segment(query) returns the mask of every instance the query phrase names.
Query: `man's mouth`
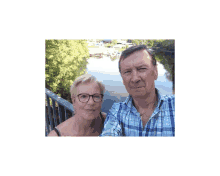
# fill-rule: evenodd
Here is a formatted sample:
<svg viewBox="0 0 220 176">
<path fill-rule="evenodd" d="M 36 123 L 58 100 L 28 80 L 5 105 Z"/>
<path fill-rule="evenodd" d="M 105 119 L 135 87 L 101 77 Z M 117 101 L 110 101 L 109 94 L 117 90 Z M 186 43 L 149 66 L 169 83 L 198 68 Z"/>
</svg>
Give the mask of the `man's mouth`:
<svg viewBox="0 0 220 176">
<path fill-rule="evenodd" d="M 95 111 L 95 109 L 85 109 L 88 111 Z"/>
<path fill-rule="evenodd" d="M 132 89 L 142 88 L 144 86 L 140 86 L 138 87 L 132 87 Z"/>
</svg>

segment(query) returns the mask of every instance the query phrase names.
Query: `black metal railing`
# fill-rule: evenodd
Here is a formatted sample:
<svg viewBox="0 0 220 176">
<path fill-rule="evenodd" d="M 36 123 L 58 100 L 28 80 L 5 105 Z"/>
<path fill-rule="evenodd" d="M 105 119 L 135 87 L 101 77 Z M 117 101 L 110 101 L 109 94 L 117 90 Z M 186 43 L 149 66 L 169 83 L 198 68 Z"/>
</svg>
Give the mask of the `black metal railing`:
<svg viewBox="0 0 220 176">
<path fill-rule="evenodd" d="M 45 111 L 45 135 L 47 136 L 49 133 L 51 131 L 58 125 L 69 118 L 74 115 L 74 110 L 72 104 L 57 95 L 46 88 L 45 89 L 46 100 Z M 51 100 L 52 102 L 52 107 L 51 104 Z"/>
</svg>

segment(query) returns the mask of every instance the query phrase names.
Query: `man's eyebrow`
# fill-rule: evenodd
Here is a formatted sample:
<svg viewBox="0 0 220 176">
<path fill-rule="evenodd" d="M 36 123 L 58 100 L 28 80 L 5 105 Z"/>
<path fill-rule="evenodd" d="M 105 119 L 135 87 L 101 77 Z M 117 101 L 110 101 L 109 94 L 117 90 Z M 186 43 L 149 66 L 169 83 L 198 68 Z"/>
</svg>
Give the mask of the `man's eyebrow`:
<svg viewBox="0 0 220 176">
<path fill-rule="evenodd" d="M 140 65 L 136 65 L 135 67 L 150 67 L 146 64 L 138 64 Z"/>
<path fill-rule="evenodd" d="M 124 71 L 127 70 L 132 70 L 130 69 L 132 68 L 128 67 L 126 68 L 120 69 Z"/>
</svg>

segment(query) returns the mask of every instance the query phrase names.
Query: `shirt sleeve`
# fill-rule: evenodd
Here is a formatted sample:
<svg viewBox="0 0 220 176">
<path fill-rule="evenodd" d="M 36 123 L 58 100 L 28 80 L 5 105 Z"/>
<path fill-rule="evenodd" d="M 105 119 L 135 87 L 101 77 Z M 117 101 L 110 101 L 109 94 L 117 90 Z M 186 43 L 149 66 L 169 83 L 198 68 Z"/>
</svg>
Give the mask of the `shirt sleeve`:
<svg viewBox="0 0 220 176">
<path fill-rule="evenodd" d="M 122 129 L 118 119 L 117 119 L 116 115 L 113 115 L 118 113 L 115 113 L 116 109 L 114 108 L 114 104 L 113 107 L 112 107 L 107 115 L 106 119 L 104 123 L 104 127 L 102 132 L 100 136 L 102 137 L 107 136 L 122 136 Z"/>
</svg>

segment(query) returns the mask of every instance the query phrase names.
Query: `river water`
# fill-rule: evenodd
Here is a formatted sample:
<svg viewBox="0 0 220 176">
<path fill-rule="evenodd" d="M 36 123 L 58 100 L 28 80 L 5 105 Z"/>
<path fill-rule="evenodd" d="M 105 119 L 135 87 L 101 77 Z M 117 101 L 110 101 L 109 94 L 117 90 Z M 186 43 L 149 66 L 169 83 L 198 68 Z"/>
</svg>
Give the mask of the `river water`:
<svg viewBox="0 0 220 176">
<path fill-rule="evenodd" d="M 102 106 L 102 111 L 106 112 L 106 114 L 111 107 L 114 102 L 117 102 L 124 101 L 128 95 L 128 94 L 122 82 L 122 79 L 119 72 L 118 67 L 118 59 L 117 59 L 113 61 L 107 56 L 103 56 L 103 58 L 92 58 L 88 59 L 87 72 L 90 74 L 94 75 L 98 80 L 103 82 L 103 84 L 105 84 L 106 91 L 104 95 L 104 102 Z M 171 95 L 172 93 L 172 82 L 167 79 L 165 75 L 166 71 L 163 66 L 162 64 L 158 63 L 158 78 L 155 82 L 155 85 L 162 95 Z"/>
</svg>

